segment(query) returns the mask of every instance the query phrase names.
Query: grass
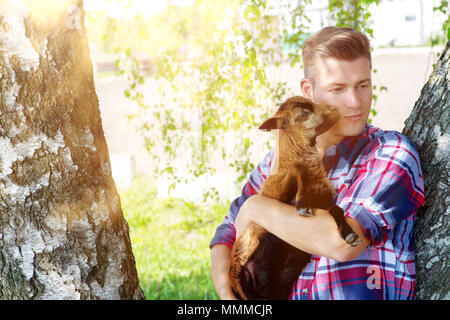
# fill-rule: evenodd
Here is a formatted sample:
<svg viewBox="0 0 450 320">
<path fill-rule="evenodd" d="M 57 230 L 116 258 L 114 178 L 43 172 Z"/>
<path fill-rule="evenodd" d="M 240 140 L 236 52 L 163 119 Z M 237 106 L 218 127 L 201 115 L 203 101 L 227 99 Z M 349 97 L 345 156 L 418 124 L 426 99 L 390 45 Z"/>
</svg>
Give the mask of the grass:
<svg viewBox="0 0 450 320">
<path fill-rule="evenodd" d="M 130 235 L 138 273 L 140 285 L 147 299 L 185 299 L 189 300 L 206 299 L 218 299 L 210 275 L 210 256 L 209 243 L 218 225 L 222 220 L 228 208 L 228 204 L 197 205 L 177 198 L 157 199 L 155 189 L 151 181 L 140 178 L 133 181 L 129 188 L 119 190 L 123 211 L 130 228 Z"/>
</svg>

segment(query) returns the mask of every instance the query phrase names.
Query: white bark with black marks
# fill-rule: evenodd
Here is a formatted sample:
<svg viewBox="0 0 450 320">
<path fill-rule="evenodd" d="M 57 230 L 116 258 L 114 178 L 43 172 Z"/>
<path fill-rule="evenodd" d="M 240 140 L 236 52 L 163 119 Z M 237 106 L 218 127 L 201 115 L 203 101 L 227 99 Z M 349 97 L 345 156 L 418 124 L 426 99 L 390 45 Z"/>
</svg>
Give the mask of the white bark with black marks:
<svg viewBox="0 0 450 320">
<path fill-rule="evenodd" d="M 416 290 L 416 299 L 450 299 L 450 169 L 450 40 L 439 59 L 429 80 L 423 88 L 421 94 L 405 124 L 403 132 L 414 142 L 419 152 L 424 177 L 425 197 L 426 204 L 418 211 L 418 219 L 415 226 L 416 260 L 417 283 Z"/>
<path fill-rule="evenodd" d="M 143 294 L 138 282 L 134 258 L 131 249 L 128 226 L 123 216 L 119 198 L 111 173 L 107 145 L 104 137 L 94 83 L 85 27 L 82 0 L 24 2 L 15 0 L 1 0 L 0 5 L 0 299 L 143 299 Z"/>
</svg>

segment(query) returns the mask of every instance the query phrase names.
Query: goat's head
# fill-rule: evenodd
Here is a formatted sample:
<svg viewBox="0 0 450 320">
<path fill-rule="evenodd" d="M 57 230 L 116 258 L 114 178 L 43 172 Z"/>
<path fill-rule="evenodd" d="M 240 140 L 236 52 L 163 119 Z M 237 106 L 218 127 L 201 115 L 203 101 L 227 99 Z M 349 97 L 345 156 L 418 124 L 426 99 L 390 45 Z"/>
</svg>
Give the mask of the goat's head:
<svg viewBox="0 0 450 320">
<path fill-rule="evenodd" d="M 300 96 L 291 97 L 281 104 L 279 109 L 273 117 L 265 121 L 258 129 L 269 131 L 273 129 L 280 129 L 292 134 L 299 135 L 314 144 L 317 136 L 326 131 L 338 121 L 340 117 L 339 111 L 335 107 L 327 105 L 316 103 L 307 98 Z"/>
</svg>

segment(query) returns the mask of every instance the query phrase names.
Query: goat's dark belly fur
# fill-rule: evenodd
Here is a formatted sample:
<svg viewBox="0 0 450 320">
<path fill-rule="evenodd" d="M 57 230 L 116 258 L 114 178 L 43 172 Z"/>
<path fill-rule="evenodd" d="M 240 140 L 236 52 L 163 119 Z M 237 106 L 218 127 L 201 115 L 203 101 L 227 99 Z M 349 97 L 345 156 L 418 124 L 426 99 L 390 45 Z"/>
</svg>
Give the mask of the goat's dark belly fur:
<svg viewBox="0 0 450 320">
<path fill-rule="evenodd" d="M 244 293 L 248 299 L 260 299 L 285 300 L 289 298 L 293 285 L 306 265 L 310 262 L 311 255 L 294 247 L 270 233 L 267 232 L 261 235 L 259 245 L 247 262 L 240 270 L 239 277 Z"/>
<path fill-rule="evenodd" d="M 269 232 L 266 232 L 260 235 L 259 244 L 248 260 L 240 270 L 238 277 L 243 291 L 247 299 L 260 299 L 285 300 L 289 298 L 292 288 L 300 274 L 311 259 L 311 255 L 287 243 Z M 305 205 L 312 208 L 329 209 L 333 202 L 333 191 L 322 188 L 320 193 L 308 186 L 305 189 Z M 236 291 L 235 295 L 240 298 Z"/>
</svg>

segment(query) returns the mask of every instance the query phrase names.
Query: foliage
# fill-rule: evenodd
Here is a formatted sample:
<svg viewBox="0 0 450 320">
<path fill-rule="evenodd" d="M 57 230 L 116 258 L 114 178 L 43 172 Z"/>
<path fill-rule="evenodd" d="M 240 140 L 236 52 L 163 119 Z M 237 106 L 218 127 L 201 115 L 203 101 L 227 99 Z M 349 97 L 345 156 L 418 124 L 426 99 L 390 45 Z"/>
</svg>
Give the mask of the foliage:
<svg viewBox="0 0 450 320">
<path fill-rule="evenodd" d="M 434 11 L 438 11 L 444 14 L 444 17 L 448 17 L 447 18 L 444 22 L 442 27 L 444 38 L 445 38 L 444 43 L 450 40 L 450 12 L 449 1 L 447 0 L 441 0 L 438 6 L 434 7 L 433 9 Z"/>
<path fill-rule="evenodd" d="M 369 9 L 372 4 L 378 5 L 381 0 L 329 0 L 329 8 L 332 19 L 336 22 L 336 25 L 344 27 L 350 27 L 361 31 L 367 35 L 372 38 L 373 36 L 373 30 L 368 22 L 371 15 Z"/>
<path fill-rule="evenodd" d="M 135 257 L 140 285 L 144 292 L 146 299 L 218 299 L 210 275 L 209 242 L 217 226 L 222 219 L 229 203 L 217 203 L 200 207 L 192 203 L 176 198 L 161 200 L 156 198 L 156 191 L 153 187 L 154 181 L 142 179 L 135 179 L 129 188 L 119 190 L 124 215 L 129 225 L 133 252 Z"/>
<path fill-rule="evenodd" d="M 273 138 L 266 134 L 257 137 L 255 142 L 255 129 L 274 109 L 281 100 L 292 94 L 289 90 L 286 82 L 273 83 L 268 80 L 267 72 L 269 67 L 286 63 L 298 69 L 301 59 L 301 45 L 305 38 L 310 21 L 304 13 L 306 5 L 311 4 L 311 0 L 287 1 L 247 0 L 198 0 L 192 5 L 181 8 L 170 4 L 156 16 L 146 18 L 138 12 L 133 19 L 104 17 L 107 22 L 102 39 L 103 48 L 117 55 L 118 74 L 129 79 L 129 88 L 123 93 L 140 106 L 139 111 L 129 116 L 130 120 L 138 123 L 148 151 L 153 158 L 156 176 L 172 181 L 172 189 L 179 183 L 212 174 L 220 167 L 232 167 L 236 173 L 236 183 L 241 182 L 253 168 L 256 154 L 273 145 Z M 355 0 L 339 1 L 329 1 L 331 16 L 338 26 L 351 26 L 372 35 L 367 8 L 371 4 L 378 4 L 379 0 Z M 150 76 L 144 74 L 139 56 L 143 51 L 152 59 L 152 72 Z M 218 197 L 218 191 L 212 186 L 204 192 L 207 198 Z M 145 97 L 143 93 L 146 85 L 154 88 L 152 97 Z M 380 86 L 380 92 L 387 89 Z"/>
</svg>

